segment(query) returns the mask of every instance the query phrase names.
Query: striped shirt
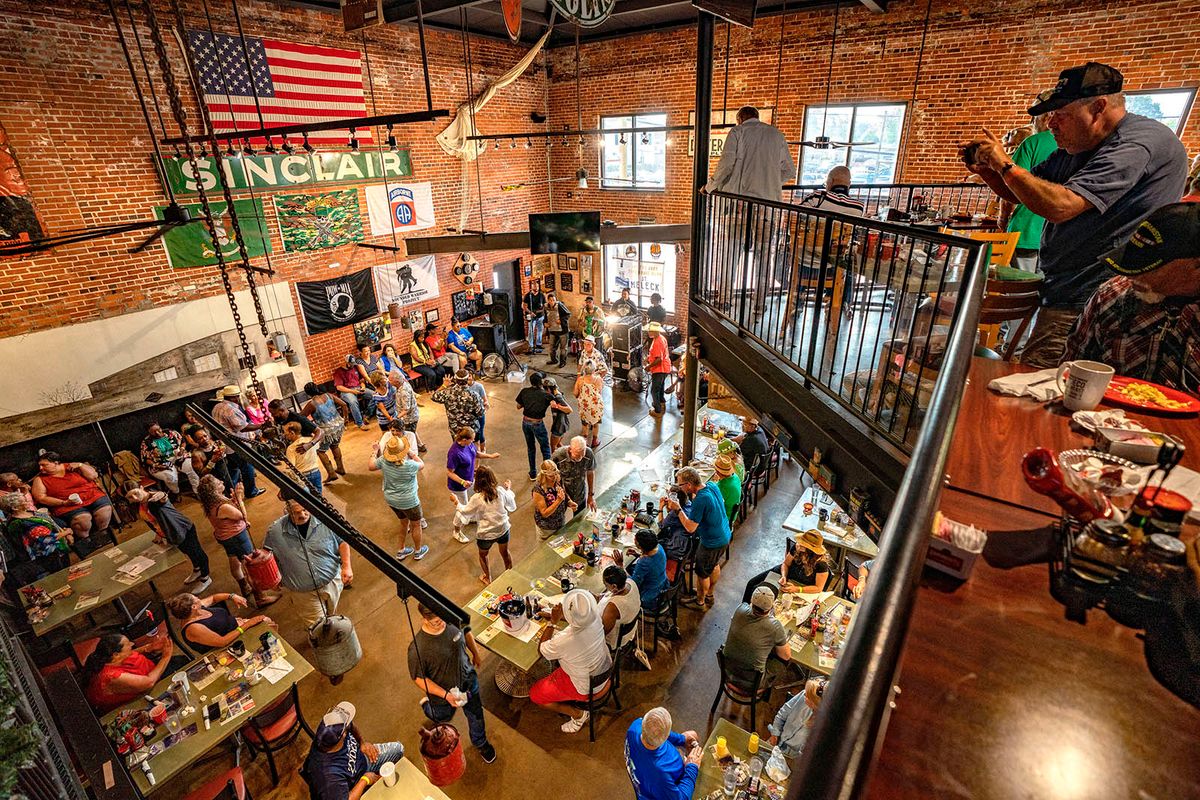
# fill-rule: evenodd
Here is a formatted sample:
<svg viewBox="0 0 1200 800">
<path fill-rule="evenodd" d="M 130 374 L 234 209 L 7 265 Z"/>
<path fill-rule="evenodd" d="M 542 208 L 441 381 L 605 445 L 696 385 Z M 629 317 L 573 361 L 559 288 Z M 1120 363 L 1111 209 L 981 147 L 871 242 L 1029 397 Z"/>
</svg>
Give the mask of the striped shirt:
<svg viewBox="0 0 1200 800">
<path fill-rule="evenodd" d="M 847 188 L 838 186 L 828 190 L 820 190 L 805 197 L 799 204 L 804 207 L 837 212 L 858 216 L 863 216 L 865 211 L 865 203 L 849 196 Z"/>
</svg>

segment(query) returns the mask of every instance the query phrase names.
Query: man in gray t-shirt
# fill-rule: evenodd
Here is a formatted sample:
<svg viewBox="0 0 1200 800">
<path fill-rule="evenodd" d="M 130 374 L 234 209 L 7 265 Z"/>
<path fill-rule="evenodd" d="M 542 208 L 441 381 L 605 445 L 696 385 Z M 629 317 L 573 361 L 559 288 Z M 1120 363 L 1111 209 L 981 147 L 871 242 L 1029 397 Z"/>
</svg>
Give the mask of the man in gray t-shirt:
<svg viewBox="0 0 1200 800">
<path fill-rule="evenodd" d="M 724 646 L 724 658 L 734 680 L 747 686 L 751 685 L 754 672 L 765 672 L 761 686 L 770 686 L 785 669 L 791 657 L 788 635 L 782 623 L 770 613 L 774 603 L 775 593 L 769 586 L 761 585 L 753 591 L 750 604 L 743 603 L 735 610 Z M 770 659 L 773 654 L 778 659 Z"/>
<path fill-rule="evenodd" d="M 595 510 L 594 493 L 594 473 L 596 461 L 593 450 L 587 446 L 586 440 L 581 435 L 571 438 L 569 445 L 560 447 L 552 453 L 552 459 L 558 467 L 569 498 L 582 510 L 585 506 L 590 510 Z"/>
<path fill-rule="evenodd" d="M 1085 303 L 1107 275 L 1101 256 L 1124 242 L 1153 210 L 1181 199 L 1187 170 L 1186 150 L 1176 135 L 1158 121 L 1125 112 L 1122 73 L 1106 65 L 1093 62 L 1061 71 L 1058 85 L 1027 111 L 1032 115 L 1049 114 L 1048 124 L 1060 149 L 1030 171 L 1016 165 L 993 135 L 963 146 L 966 159 L 970 145 L 976 145 L 969 168 L 981 176 L 1002 199 L 1021 204 L 1046 219 L 1039 264 L 1046 277 L 1041 289 L 1041 309 L 1020 361 L 1039 367 L 1058 366 L 1067 334 Z"/>
</svg>

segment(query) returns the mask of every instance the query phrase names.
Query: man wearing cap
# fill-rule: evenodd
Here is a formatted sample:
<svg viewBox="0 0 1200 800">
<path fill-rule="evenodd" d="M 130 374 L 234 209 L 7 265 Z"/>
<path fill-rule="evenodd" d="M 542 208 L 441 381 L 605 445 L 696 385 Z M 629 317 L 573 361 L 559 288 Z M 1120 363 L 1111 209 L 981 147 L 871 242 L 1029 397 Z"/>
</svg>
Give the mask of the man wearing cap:
<svg viewBox="0 0 1200 800">
<path fill-rule="evenodd" d="M 461 363 L 469 369 L 473 363 L 473 370 L 480 371 L 483 355 L 474 342 L 473 334 L 455 317 L 451 321 L 451 329 L 446 338 L 446 347 L 459 357 Z"/>
<path fill-rule="evenodd" d="M 665 391 L 665 383 L 672 369 L 669 349 L 662 325 L 652 321 L 647 324 L 644 330 L 650 338 L 650 343 L 647 355 L 647 364 L 646 368 L 651 377 L 651 388 L 652 408 L 650 413 L 655 416 L 660 416 L 665 413 L 666 404 Z"/>
<path fill-rule="evenodd" d="M 1110 365 L 1120 375 L 1160 384 L 1200 396 L 1200 203 L 1178 203 L 1162 207 L 1141 223 L 1128 242 L 1105 256 L 1104 263 L 1116 274 L 1094 293 L 1067 339 L 1063 360 L 1082 359 L 1098 361 Z"/>
<path fill-rule="evenodd" d="M 751 417 L 744 417 L 742 421 L 744 432 L 732 438 L 740 447 L 746 470 L 753 475 L 760 467 L 760 463 L 768 454 L 770 450 L 770 444 L 765 433 L 761 428 L 758 419 Z"/>
<path fill-rule="evenodd" d="M 625 758 L 627 770 L 635 791 L 636 800 L 690 800 L 695 789 L 703 748 L 696 731 L 672 732 L 672 717 L 665 708 L 655 707 L 630 725 L 625 738 Z M 687 750 L 686 760 L 681 753 L 680 748 Z"/>
<path fill-rule="evenodd" d="M 725 512 L 731 526 L 734 524 L 741 499 L 742 489 L 742 481 L 734 471 L 733 460 L 728 454 L 718 454 L 713 463 L 714 469 L 712 481 L 716 483 L 723 499 Z"/>
<path fill-rule="evenodd" d="M 579 372 L 582 373 L 585 366 L 590 366 L 594 374 L 602 376 L 606 375 L 608 371 L 607 361 L 603 353 L 599 348 L 597 337 L 590 335 L 584 335 L 582 342 L 582 348 L 579 356 L 578 367 Z"/>
<path fill-rule="evenodd" d="M 236 385 L 228 385 L 217 391 L 217 402 L 212 411 L 212 417 L 224 428 L 238 438 L 248 443 L 254 439 L 254 431 L 261 429 L 261 425 L 251 424 L 240 403 L 241 389 Z M 256 486 L 256 473 L 252 465 L 231 449 L 226 456 L 226 464 L 231 474 L 240 474 L 244 487 L 244 497 L 248 499 L 264 494 L 265 490 Z"/>
<path fill-rule="evenodd" d="M 432 401 L 445 405 L 448 425 L 452 441 L 462 427 L 469 427 L 473 430 L 478 430 L 480 418 L 484 415 L 483 405 L 478 396 L 468 388 L 468 372 L 461 368 L 455 374 L 450 383 L 435 391 L 431 396 Z"/>
<path fill-rule="evenodd" d="M 379 779 L 384 764 L 398 762 L 404 755 L 403 743 L 397 742 L 373 744 L 365 740 L 353 722 L 356 712 L 355 705 L 343 700 L 324 715 L 315 733 L 314 740 L 301 772 L 315 800 L 357 800 Z"/>
<path fill-rule="evenodd" d="M 1107 274 L 1101 256 L 1128 238 L 1141 221 L 1155 209 L 1181 199 L 1187 169 L 1185 148 L 1173 132 L 1157 121 L 1125 111 L 1122 73 L 1104 64 L 1093 62 L 1061 71 L 1057 85 L 1045 100 L 1027 109 L 1031 116 L 1049 113 L 1049 126 L 1060 148 L 1031 171 L 1020 166 L 1005 153 L 999 140 L 988 130 L 983 138 L 963 144 L 963 159 L 1002 199 L 1023 205 L 1046 220 L 1039 260 L 1044 277 L 1041 292 L 1041 308 L 1020 361 L 1041 368 L 1057 365 L 1062 355 L 1066 337 L 1084 304 Z"/>
<path fill-rule="evenodd" d="M 731 530 L 720 491 L 715 483 L 704 481 L 696 469 L 687 466 L 677 472 L 676 483 L 693 499 L 690 510 L 684 511 L 679 500 L 669 496 L 662 499 L 662 503 L 668 511 L 677 511 L 680 523 L 689 534 L 696 534 L 698 542 L 695 558 L 695 572 L 698 577 L 697 602 L 703 608 L 710 607 L 714 601 L 712 592 L 721 572 L 721 558 L 729 544 L 731 537 Z"/>
<path fill-rule="evenodd" d="M 732 680 L 739 685 L 749 688 L 753 682 L 755 673 L 764 673 L 760 688 L 770 686 L 784 673 L 791 658 L 788 633 L 782 624 L 771 612 L 776 594 L 770 586 L 761 585 L 752 592 L 750 604 L 743 603 L 735 610 L 724 646 L 724 658 Z"/>
</svg>

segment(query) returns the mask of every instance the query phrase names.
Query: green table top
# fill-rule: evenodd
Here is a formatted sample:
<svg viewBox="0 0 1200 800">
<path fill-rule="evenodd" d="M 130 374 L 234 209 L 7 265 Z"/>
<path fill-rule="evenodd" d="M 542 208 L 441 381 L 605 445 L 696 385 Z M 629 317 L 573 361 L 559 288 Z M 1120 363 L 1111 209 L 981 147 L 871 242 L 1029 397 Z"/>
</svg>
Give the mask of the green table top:
<svg viewBox="0 0 1200 800">
<path fill-rule="evenodd" d="M 255 704 L 253 709 L 225 722 L 212 722 L 206 731 L 201 713 L 201 696 L 208 697 L 207 703 L 215 702 L 220 693 L 236 684 L 224 673 L 202 688 L 191 686 L 193 713 L 181 719 L 181 730 L 195 723 L 196 732 L 150 759 L 150 766 L 157 782 L 151 786 L 139 764 L 129 769 L 133 779 L 143 794 L 149 794 L 160 788 L 169 780 L 218 744 L 229 737 L 290 690 L 292 685 L 314 671 L 312 666 L 284 640 L 284 659 L 294 668 L 272 685 L 265 677 L 249 689 Z M 258 648 L 260 635 L 270 629 L 264 622 L 246 631 L 241 638 L 250 652 Z M 144 710 L 150 705 L 145 699 L 138 699 L 104 716 L 100 722 L 107 726 L 120 711 L 128 709 Z M 172 675 L 167 675 L 147 694 L 156 697 L 169 690 Z M 166 725 L 159 727 L 150 743 L 160 741 L 169 734 Z M 217 650 L 189 663 L 185 671 L 205 658 L 214 659 L 226 650 Z M 241 662 L 234 661 L 232 667 L 241 668 Z"/>
<path fill-rule="evenodd" d="M 817 673 L 828 676 L 836 667 L 836 663 L 821 663 L 816 644 L 808 639 L 804 639 L 803 644 L 797 647 L 794 641 L 797 628 L 796 615 L 800 603 L 806 602 L 812 598 L 811 594 L 796 593 L 791 595 L 793 607 L 784 613 L 781 603 L 777 601 L 775 607 L 776 616 L 784 626 L 790 637 L 792 661 L 810 673 Z M 856 603 L 826 592 L 816 594 L 820 601 L 821 612 L 824 613 L 839 605 L 849 608 L 851 617 L 847 632 L 847 636 L 854 623 L 856 608 Z M 767 581 L 778 585 L 779 576 L 778 572 L 772 572 Z"/>
<path fill-rule="evenodd" d="M 1008 266 L 998 266 L 989 271 L 989 277 L 1000 280 L 1017 281 L 1036 281 L 1042 278 L 1040 275 Z"/>
<path fill-rule="evenodd" d="M 723 718 L 718 718 L 705 744 L 696 784 L 692 797 L 696 800 L 700 800 L 714 792 L 719 792 L 723 789 L 724 771 L 717 761 L 715 754 L 717 737 L 724 737 L 730 755 L 742 761 L 747 761 L 750 756 L 748 748 L 751 733 Z M 760 743 L 757 755 L 765 762 L 770 757 L 771 748 L 765 737 Z M 770 784 L 763 774 L 762 779 Z"/>
<path fill-rule="evenodd" d="M 723 428 L 726 432 L 725 436 L 732 437 L 742 433 L 740 416 L 705 405 L 700 408 L 697 420 L 697 434 L 716 439 L 716 428 Z M 704 432 L 700 426 L 706 414 L 714 429 L 712 433 Z"/>
<path fill-rule="evenodd" d="M 185 557 L 176 547 L 164 545 L 166 552 L 145 556 L 156 562 L 140 573 L 132 583 L 127 584 L 114 579 L 120 567 L 131 559 L 144 554 L 153 544 L 154 534 L 148 531 L 118 545 L 94 552 L 84 561 L 90 561 L 91 573 L 72 581 L 68 581 L 69 568 L 52 574 L 34 583 L 51 593 L 69 583 L 73 592 L 71 596 L 56 600 L 47 618 L 31 626 L 36 636 L 42 636 L 78 617 L 113 601 L 130 591 L 148 583 L 166 571 L 186 561 Z M 83 609 L 75 607 L 83 595 L 89 592 L 99 592 L 99 600 Z"/>
<path fill-rule="evenodd" d="M 878 546 L 861 528 L 853 524 L 846 537 L 839 535 L 840 529 L 836 529 L 829 523 L 823 531 L 819 527 L 819 508 L 825 508 L 831 512 L 844 510 L 824 492 L 819 493 L 823 500 L 819 505 L 816 501 L 817 491 L 811 486 L 803 494 L 783 523 L 784 530 L 799 533 L 812 529 L 820 530 L 824 541 L 828 547 L 851 552 L 871 558 L 877 557 L 879 550 Z M 806 514 L 804 508 L 806 502 L 814 505 L 811 513 Z M 839 569 L 844 568 L 843 564 L 836 564 Z"/>
</svg>

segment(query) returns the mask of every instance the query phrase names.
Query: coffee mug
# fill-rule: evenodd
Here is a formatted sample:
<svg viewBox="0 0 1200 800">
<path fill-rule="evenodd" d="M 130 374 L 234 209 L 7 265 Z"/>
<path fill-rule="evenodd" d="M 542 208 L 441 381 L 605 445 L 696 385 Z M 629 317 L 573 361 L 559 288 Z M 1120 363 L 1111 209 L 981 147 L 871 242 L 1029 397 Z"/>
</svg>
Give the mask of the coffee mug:
<svg viewBox="0 0 1200 800">
<path fill-rule="evenodd" d="M 244 655 L 246 651 L 246 644 L 240 640 L 236 640 L 230 644 L 228 649 L 235 657 L 239 658 Z"/>
<path fill-rule="evenodd" d="M 1063 394 L 1063 406 L 1072 411 L 1089 411 L 1094 409 L 1102 399 L 1114 374 L 1114 368 L 1099 362 L 1081 360 L 1065 362 L 1060 365 L 1056 378 L 1058 388 Z"/>
<path fill-rule="evenodd" d="M 396 772 L 396 767 L 394 762 L 386 762 L 380 766 L 379 774 L 382 781 L 387 787 L 395 786 L 398 781 L 398 776 Z"/>
</svg>

